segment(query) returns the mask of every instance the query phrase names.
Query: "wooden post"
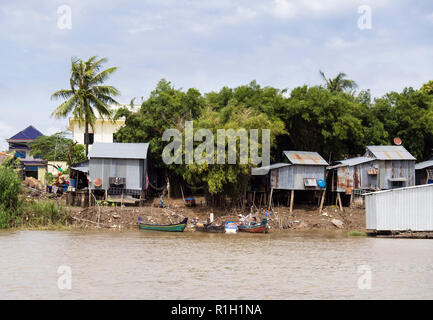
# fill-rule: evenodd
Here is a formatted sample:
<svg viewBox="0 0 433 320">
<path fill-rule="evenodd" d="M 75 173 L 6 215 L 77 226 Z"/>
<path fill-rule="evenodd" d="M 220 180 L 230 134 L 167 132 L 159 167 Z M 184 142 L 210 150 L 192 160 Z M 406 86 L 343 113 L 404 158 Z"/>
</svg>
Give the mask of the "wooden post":
<svg viewBox="0 0 433 320">
<path fill-rule="evenodd" d="M 338 192 L 337 195 L 337 202 L 339 205 L 340 210 L 343 211 L 342 202 L 340 192 Z"/>
<path fill-rule="evenodd" d="M 252 202 L 255 207 L 255 199 L 256 191 L 253 191 L 253 198 Z"/>
<path fill-rule="evenodd" d="M 91 190 L 89 186 L 89 197 L 88 202 L 90 208 L 91 206 Z M 85 198 L 84 195 L 85 194 L 82 194 L 83 198 Z"/>
<path fill-rule="evenodd" d="M 353 192 L 352 190 L 350 197 L 349 207 L 351 208 L 353 203 Z"/>
<path fill-rule="evenodd" d="M 182 185 L 180 185 L 182 196 L 184 204 L 185 202 L 185 200 L 183 190 Z"/>
<path fill-rule="evenodd" d="M 269 197 L 268 210 L 270 210 L 272 200 L 273 188 L 271 188 L 270 196 Z"/>
<path fill-rule="evenodd" d="M 326 189 L 322 191 L 322 195 L 320 203 L 319 212 L 319 214 L 321 214 L 323 207 L 325 198 L 326 190 Z"/>
<path fill-rule="evenodd" d="M 108 199 L 108 192 L 105 188 L 105 201 L 109 200 Z"/>
<path fill-rule="evenodd" d="M 291 194 L 290 205 L 290 214 L 294 213 L 293 212 L 294 198 L 294 190 L 291 190 Z"/>
<path fill-rule="evenodd" d="M 123 207 L 124 195 L 123 190 L 122 189 L 121 200 L 121 207 Z"/>
</svg>

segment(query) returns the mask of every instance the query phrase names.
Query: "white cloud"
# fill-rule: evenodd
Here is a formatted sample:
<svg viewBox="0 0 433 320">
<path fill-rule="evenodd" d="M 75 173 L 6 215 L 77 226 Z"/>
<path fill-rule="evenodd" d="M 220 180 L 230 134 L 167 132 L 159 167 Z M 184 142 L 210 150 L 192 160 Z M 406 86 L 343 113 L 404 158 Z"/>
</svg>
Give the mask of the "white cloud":
<svg viewBox="0 0 433 320">
<path fill-rule="evenodd" d="M 19 129 L 19 130 L 8 124 L 2 121 L 0 121 L 0 151 L 3 151 L 8 149 L 8 144 L 6 141 L 6 139 L 8 139 L 21 130 L 23 129 Z"/>
<path fill-rule="evenodd" d="M 433 12 L 427 15 L 427 20 L 432 23 L 433 23 Z"/>
<path fill-rule="evenodd" d="M 325 45 L 330 48 L 342 49 L 356 47 L 360 45 L 360 42 L 358 41 L 347 41 L 343 39 L 340 37 L 334 37 L 326 42 Z"/>
</svg>

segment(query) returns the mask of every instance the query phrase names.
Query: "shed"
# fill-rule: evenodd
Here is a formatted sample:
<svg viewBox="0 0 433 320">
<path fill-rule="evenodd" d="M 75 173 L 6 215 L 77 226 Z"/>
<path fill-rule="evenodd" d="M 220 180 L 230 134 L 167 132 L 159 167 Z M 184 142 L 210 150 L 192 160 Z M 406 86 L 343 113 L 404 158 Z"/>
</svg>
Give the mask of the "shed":
<svg viewBox="0 0 433 320">
<path fill-rule="evenodd" d="M 110 194 L 118 194 L 139 195 L 141 191 L 146 188 L 147 159 L 148 143 L 95 143 L 89 153 L 89 171 L 90 188 L 93 190 L 103 190 Z"/>
<path fill-rule="evenodd" d="M 415 164 L 415 177 L 416 185 L 431 184 L 433 183 L 433 158 L 429 160 Z"/>
<path fill-rule="evenodd" d="M 416 159 L 402 146 L 368 146 L 363 157 L 357 157 L 338 161 L 328 168 L 328 182 L 332 192 L 344 192 L 351 195 L 353 191 L 366 191 L 383 190 L 411 186 L 415 185 L 415 163 Z"/>
<path fill-rule="evenodd" d="M 323 190 L 325 178 L 326 168 L 328 164 L 317 152 L 303 151 L 282 151 L 285 158 L 285 163 L 278 163 L 265 167 L 253 169 L 252 174 L 255 175 L 266 174 L 266 178 L 269 183 L 269 188 L 271 191 L 271 196 L 273 190 L 292 190 L 291 203 L 291 207 L 292 207 L 294 191 L 316 191 Z"/>
</svg>

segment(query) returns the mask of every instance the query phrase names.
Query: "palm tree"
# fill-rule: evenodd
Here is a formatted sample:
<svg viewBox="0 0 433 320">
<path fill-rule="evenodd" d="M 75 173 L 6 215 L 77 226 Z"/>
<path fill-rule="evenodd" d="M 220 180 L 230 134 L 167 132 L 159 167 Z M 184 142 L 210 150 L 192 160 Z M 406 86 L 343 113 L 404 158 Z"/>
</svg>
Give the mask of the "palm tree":
<svg viewBox="0 0 433 320">
<path fill-rule="evenodd" d="M 354 80 L 345 79 L 346 75 L 347 74 L 340 72 L 334 79 L 328 78 L 330 79 L 327 79 L 324 73 L 320 69 L 319 72 L 326 84 L 326 87 L 329 91 L 334 92 L 346 92 L 353 93 L 355 88 L 358 86 Z"/>
<path fill-rule="evenodd" d="M 112 98 L 121 94 L 115 87 L 102 84 L 118 69 L 115 66 L 102 71 L 102 66 L 107 60 L 106 58 L 98 59 L 94 56 L 85 61 L 75 58 L 71 58 L 71 70 L 70 85 L 71 89 L 62 89 L 52 94 L 51 99 L 66 99 L 50 115 L 59 118 L 65 118 L 71 113 L 75 119 L 79 121 L 80 125 L 85 124 L 85 136 L 86 158 L 88 154 L 89 138 L 89 124 L 94 130 L 94 125 L 96 118 L 95 112 L 96 110 L 100 117 L 106 116 L 111 119 L 111 113 L 109 104 L 119 104 Z"/>
</svg>

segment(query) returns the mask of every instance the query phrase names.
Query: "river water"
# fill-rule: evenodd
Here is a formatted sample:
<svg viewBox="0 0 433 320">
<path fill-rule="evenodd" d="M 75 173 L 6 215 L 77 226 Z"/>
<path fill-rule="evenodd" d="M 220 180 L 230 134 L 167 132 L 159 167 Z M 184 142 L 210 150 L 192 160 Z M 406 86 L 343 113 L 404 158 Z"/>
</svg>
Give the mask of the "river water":
<svg viewBox="0 0 433 320">
<path fill-rule="evenodd" d="M 277 233 L 249 235 L 202 234 L 193 232 L 167 233 L 139 231 L 4 231 L 0 232 L 0 299 L 433 299 L 433 241 L 412 239 L 353 238 L 333 233 Z"/>
</svg>

